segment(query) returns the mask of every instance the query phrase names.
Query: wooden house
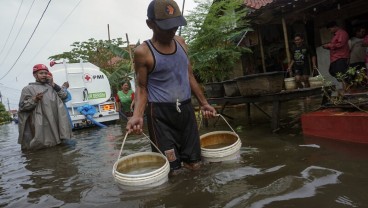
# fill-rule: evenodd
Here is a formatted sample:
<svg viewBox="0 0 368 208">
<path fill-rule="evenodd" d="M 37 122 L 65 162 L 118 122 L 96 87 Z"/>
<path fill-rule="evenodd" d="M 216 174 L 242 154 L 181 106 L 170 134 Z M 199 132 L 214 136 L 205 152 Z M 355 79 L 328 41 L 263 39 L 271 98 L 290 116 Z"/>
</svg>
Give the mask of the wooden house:
<svg viewBox="0 0 368 208">
<path fill-rule="evenodd" d="M 290 49 L 294 35 L 300 33 L 304 35 L 306 43 L 316 50 L 319 70 L 328 75 L 329 59 L 329 51 L 322 48 L 322 45 L 329 42 L 332 36 L 325 27 L 326 23 L 330 21 L 335 21 L 351 35 L 354 27 L 361 25 L 368 27 L 368 0 L 244 0 L 244 5 L 250 8 L 251 11 L 248 17 L 251 21 L 254 31 L 246 35 L 243 39 L 241 45 L 250 47 L 254 53 L 242 56 L 242 63 L 238 73 L 249 74 L 285 70 L 290 60 Z"/>
</svg>

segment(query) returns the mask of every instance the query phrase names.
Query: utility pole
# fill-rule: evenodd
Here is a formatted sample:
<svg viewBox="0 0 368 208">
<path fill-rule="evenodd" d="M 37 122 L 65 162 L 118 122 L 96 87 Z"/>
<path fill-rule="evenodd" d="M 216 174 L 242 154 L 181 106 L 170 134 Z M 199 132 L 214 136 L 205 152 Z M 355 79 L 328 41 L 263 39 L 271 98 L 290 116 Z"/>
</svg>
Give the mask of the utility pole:
<svg viewBox="0 0 368 208">
<path fill-rule="evenodd" d="M 0 103 L 2 103 L 2 95 L 0 90 Z"/>
<path fill-rule="evenodd" d="M 7 97 L 8 110 L 10 113 L 10 108 L 9 99 Z"/>
<path fill-rule="evenodd" d="M 108 39 L 110 43 L 110 33 L 109 24 L 107 24 L 108 32 Z"/>
</svg>

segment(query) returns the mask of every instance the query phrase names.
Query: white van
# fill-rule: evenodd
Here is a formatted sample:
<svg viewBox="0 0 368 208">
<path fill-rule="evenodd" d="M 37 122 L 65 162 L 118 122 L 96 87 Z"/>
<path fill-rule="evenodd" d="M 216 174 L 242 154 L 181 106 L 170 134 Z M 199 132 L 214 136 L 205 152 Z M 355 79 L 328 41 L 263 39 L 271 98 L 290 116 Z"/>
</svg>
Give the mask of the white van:
<svg viewBox="0 0 368 208">
<path fill-rule="evenodd" d="M 119 114 L 116 110 L 116 105 L 115 101 L 111 96 L 111 90 L 108 78 L 98 67 L 90 63 L 66 63 L 64 60 L 64 63 L 56 64 L 50 68 L 50 72 L 53 74 L 54 82 L 60 85 L 67 81 L 69 82 L 69 86 L 68 90 L 71 95 L 71 100 L 66 103 L 74 129 L 82 128 L 89 126 L 93 126 L 100 123 L 115 121 L 119 119 Z M 93 119 L 89 119 L 78 111 L 78 107 L 82 106 L 94 106 L 96 113 L 90 117 Z"/>
</svg>

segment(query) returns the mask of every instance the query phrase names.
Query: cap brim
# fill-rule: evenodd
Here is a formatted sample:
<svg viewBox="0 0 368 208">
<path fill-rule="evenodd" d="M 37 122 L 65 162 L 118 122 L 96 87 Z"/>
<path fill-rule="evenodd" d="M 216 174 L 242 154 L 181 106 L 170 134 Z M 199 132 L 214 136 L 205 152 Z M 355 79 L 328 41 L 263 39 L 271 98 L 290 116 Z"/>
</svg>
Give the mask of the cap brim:
<svg viewBox="0 0 368 208">
<path fill-rule="evenodd" d="M 187 25 L 187 23 L 184 17 L 182 16 L 172 18 L 163 20 L 155 20 L 156 25 L 157 24 L 160 29 L 165 30 L 169 30 L 176 27 L 183 26 Z"/>
</svg>

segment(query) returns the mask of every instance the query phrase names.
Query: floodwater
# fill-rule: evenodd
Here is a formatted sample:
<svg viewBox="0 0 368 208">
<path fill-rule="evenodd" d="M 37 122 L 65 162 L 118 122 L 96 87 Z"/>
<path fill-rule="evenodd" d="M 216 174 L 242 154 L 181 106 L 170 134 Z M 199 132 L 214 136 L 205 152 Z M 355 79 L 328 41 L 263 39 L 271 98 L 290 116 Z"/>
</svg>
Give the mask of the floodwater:
<svg viewBox="0 0 368 208">
<path fill-rule="evenodd" d="M 17 142 L 18 133 L 17 124 L 0 125 L 0 207 L 153 207 L 201 207 L 226 207 L 253 208 L 296 207 L 300 208 L 321 207 L 341 208 L 352 207 L 368 207 L 367 187 L 368 183 L 368 146 L 332 142 L 322 139 L 303 137 L 297 118 L 303 111 L 310 111 L 318 107 L 317 100 L 290 101 L 282 105 L 282 121 L 284 128 L 277 133 L 272 133 L 267 117 L 252 107 L 252 126 L 246 122 L 244 107 L 230 108 L 223 113 L 235 118 L 227 120 L 233 128 L 237 130 L 242 142 L 239 159 L 229 162 L 204 164 L 201 170 L 192 172 L 187 170 L 171 178 L 164 184 L 155 188 L 132 191 L 121 189 L 114 180 L 111 172 L 114 163 L 118 158 L 124 135 L 125 122 L 107 126 L 105 129 L 93 128 L 73 132 L 73 139 L 59 146 L 33 152 L 22 152 Z M 150 151 L 150 145 L 147 139 L 142 136 L 133 136 L 129 135 L 124 146 L 122 156 L 138 152 Z M 208 127 L 200 127 L 201 134 L 217 130 L 230 130 L 226 123 L 220 117 L 220 121 L 210 120 Z M 269 113 L 271 106 L 261 105 Z"/>
</svg>

